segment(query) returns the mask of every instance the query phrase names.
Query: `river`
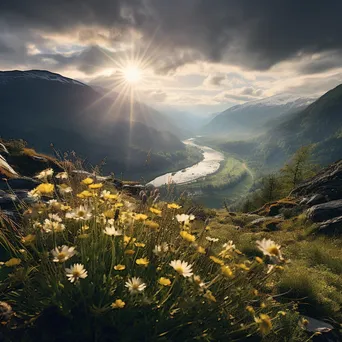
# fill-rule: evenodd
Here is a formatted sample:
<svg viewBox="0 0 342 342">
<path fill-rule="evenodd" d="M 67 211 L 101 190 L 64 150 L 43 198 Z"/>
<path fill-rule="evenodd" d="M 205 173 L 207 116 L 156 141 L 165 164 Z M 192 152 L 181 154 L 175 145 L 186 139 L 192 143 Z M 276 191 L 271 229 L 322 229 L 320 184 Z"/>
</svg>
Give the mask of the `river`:
<svg viewBox="0 0 342 342">
<path fill-rule="evenodd" d="M 193 138 L 183 141 L 184 144 L 190 145 L 196 147 L 202 151 L 203 155 L 203 160 L 195 165 L 180 170 L 176 172 L 164 174 L 152 180 L 149 184 L 152 184 L 157 187 L 167 184 L 173 183 L 178 184 L 185 184 L 190 183 L 198 179 L 211 174 L 215 173 L 219 168 L 221 163 L 224 159 L 224 155 L 220 152 L 206 146 L 202 146 L 195 143 Z"/>
</svg>

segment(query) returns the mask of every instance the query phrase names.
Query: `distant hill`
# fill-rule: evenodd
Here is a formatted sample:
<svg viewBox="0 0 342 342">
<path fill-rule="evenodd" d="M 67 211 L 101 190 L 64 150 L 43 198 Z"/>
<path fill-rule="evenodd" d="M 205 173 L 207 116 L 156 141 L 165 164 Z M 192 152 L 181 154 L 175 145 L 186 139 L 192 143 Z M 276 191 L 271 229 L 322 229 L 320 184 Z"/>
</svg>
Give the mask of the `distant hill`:
<svg viewBox="0 0 342 342">
<path fill-rule="evenodd" d="M 238 136 L 245 135 L 256 135 L 261 132 L 265 131 L 265 127 L 269 121 L 285 115 L 291 113 L 298 111 L 306 107 L 315 100 L 314 99 L 304 98 L 290 94 L 280 94 L 260 100 L 248 102 L 244 104 L 232 107 L 217 115 L 206 125 L 202 129 L 202 133 L 210 135 L 212 134 L 229 135 L 234 135 Z"/>
<path fill-rule="evenodd" d="M 144 167 L 148 158 L 150 170 L 159 170 L 172 165 L 172 153 L 186 151 L 179 138 L 170 132 L 157 130 L 150 121 L 152 114 L 157 118 L 159 113 L 150 109 L 145 105 L 133 103 L 134 115 L 130 121 L 130 104 L 125 98 L 115 102 L 113 98 L 105 97 L 87 85 L 72 79 L 46 71 L 33 70 L 31 71 L 16 71 L 0 72 L 0 111 L 1 115 L 0 136 L 7 138 L 21 138 L 26 140 L 39 151 L 50 152 L 50 143 L 54 144 L 56 148 L 65 151 L 75 150 L 79 155 L 89 157 L 89 163 L 99 163 L 101 159 L 107 157 L 107 170 L 121 172 L 128 174 L 134 170 Z M 165 154 L 169 154 L 166 159 Z"/>
<path fill-rule="evenodd" d="M 316 162 L 325 165 L 342 158 L 342 85 L 339 85 L 322 96 L 303 110 L 274 119 L 269 126 L 267 132 L 257 138 L 246 141 L 225 142 L 220 144 L 221 148 L 232 153 L 235 153 L 249 159 L 256 160 L 264 165 L 265 168 L 275 168 L 281 166 L 299 147 L 313 144 L 313 157 Z"/>
</svg>

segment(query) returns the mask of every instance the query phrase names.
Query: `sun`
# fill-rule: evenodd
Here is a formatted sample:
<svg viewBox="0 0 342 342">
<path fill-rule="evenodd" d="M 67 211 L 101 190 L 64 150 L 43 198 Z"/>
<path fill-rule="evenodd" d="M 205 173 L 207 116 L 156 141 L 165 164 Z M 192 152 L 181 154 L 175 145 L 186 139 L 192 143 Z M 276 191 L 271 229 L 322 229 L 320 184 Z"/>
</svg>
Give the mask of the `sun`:
<svg viewBox="0 0 342 342">
<path fill-rule="evenodd" d="M 136 84 L 140 82 L 142 78 L 142 71 L 139 67 L 132 65 L 131 66 L 127 66 L 127 67 L 123 69 L 123 76 L 126 82 L 130 84 Z"/>
</svg>

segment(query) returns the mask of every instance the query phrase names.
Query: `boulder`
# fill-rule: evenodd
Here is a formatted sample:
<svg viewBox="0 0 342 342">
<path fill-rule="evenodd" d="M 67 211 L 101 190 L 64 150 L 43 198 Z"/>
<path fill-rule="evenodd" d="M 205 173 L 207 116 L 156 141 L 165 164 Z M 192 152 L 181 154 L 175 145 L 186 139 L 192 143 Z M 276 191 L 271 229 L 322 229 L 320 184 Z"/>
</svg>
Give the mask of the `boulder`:
<svg viewBox="0 0 342 342">
<path fill-rule="evenodd" d="M 319 194 L 323 196 L 328 200 L 335 200 L 342 199 L 342 160 L 341 160 L 333 164 L 322 170 L 313 177 L 307 180 L 294 189 L 291 193 L 290 196 L 300 197 L 304 196 L 308 196 L 312 195 Z"/>
<path fill-rule="evenodd" d="M 318 227 L 318 232 L 321 233 L 330 235 L 331 234 L 335 235 L 340 234 L 342 234 L 342 216 L 341 216 L 325 221 L 321 222 Z"/>
<path fill-rule="evenodd" d="M 306 202 L 305 204 L 309 206 L 312 206 L 318 204 L 324 203 L 328 201 L 329 200 L 328 197 L 321 194 L 315 194 L 309 198 Z"/>
<path fill-rule="evenodd" d="M 325 203 L 312 206 L 311 208 L 307 210 L 307 214 L 308 218 L 314 222 L 320 222 L 329 220 L 336 217 L 342 216 L 342 200 L 334 200 L 336 201 L 332 201 Z"/>
<path fill-rule="evenodd" d="M 41 183 L 29 177 L 20 177 L 16 178 L 12 178 L 7 180 L 1 180 L 0 178 L 0 190 L 2 190 L 6 191 L 10 189 L 17 190 L 31 190 L 38 186 Z"/>
</svg>

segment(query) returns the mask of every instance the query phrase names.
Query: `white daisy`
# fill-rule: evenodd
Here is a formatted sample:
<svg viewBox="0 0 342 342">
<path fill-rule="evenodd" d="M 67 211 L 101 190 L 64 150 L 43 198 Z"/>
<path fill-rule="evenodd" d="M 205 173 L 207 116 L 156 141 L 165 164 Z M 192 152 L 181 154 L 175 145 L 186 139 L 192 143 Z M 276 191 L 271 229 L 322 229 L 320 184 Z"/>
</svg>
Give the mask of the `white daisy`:
<svg viewBox="0 0 342 342">
<path fill-rule="evenodd" d="M 60 185 L 58 185 L 59 190 L 61 194 L 65 194 L 70 193 L 74 190 L 71 187 L 64 184 Z"/>
<path fill-rule="evenodd" d="M 129 280 L 125 283 L 125 287 L 127 287 L 131 294 L 136 294 L 143 291 L 146 287 L 146 286 L 145 282 L 144 284 L 141 278 L 137 277 L 132 277 L 131 279 L 127 279 Z"/>
<path fill-rule="evenodd" d="M 77 263 L 68 268 L 65 269 L 68 280 L 72 283 L 76 282 L 80 279 L 82 278 L 83 279 L 87 277 L 88 276 L 87 272 L 82 264 L 79 264 Z"/>
<path fill-rule="evenodd" d="M 222 245 L 224 246 L 222 246 L 226 251 L 235 250 L 236 248 L 235 243 L 234 245 L 232 240 L 230 240 L 226 243 Z"/>
<path fill-rule="evenodd" d="M 107 226 L 106 228 L 105 226 L 104 232 L 106 235 L 113 236 L 119 236 L 123 235 L 123 234 L 122 230 L 118 229 L 117 229 L 113 226 Z"/>
<path fill-rule="evenodd" d="M 166 253 L 167 251 L 168 253 L 169 248 L 168 244 L 164 242 L 160 245 L 156 245 L 152 252 L 156 255 L 159 256 Z"/>
<path fill-rule="evenodd" d="M 53 214 L 49 213 L 49 215 L 48 215 L 51 221 L 52 220 L 58 222 L 62 222 L 62 220 L 58 214 Z"/>
<path fill-rule="evenodd" d="M 182 225 L 189 225 L 191 221 L 192 221 L 196 218 L 195 217 L 194 215 L 178 214 L 176 216 L 177 221 Z"/>
<path fill-rule="evenodd" d="M 75 251 L 75 247 L 69 247 L 65 245 L 64 245 L 60 247 L 57 247 L 51 251 L 52 254 L 54 258 L 53 257 L 53 262 L 60 262 L 60 263 L 64 262 L 74 256 L 76 252 Z"/>
<path fill-rule="evenodd" d="M 70 218 L 76 220 L 76 221 L 81 220 L 88 220 L 92 218 L 92 214 L 90 209 L 85 206 L 81 205 L 81 206 L 66 214 L 66 218 Z"/>
<path fill-rule="evenodd" d="M 192 266 L 192 265 L 180 260 L 173 260 L 172 262 L 171 260 L 170 266 L 172 266 L 178 273 L 184 277 L 190 277 L 193 275 Z"/>
<path fill-rule="evenodd" d="M 44 170 L 39 173 L 39 174 L 35 176 L 38 179 L 46 179 L 50 176 L 52 176 L 54 172 L 52 168 L 50 168 L 45 170 Z"/>
<path fill-rule="evenodd" d="M 56 177 L 58 179 L 68 179 L 68 175 L 67 172 L 61 172 L 57 174 Z"/>
<path fill-rule="evenodd" d="M 58 232 L 62 232 L 64 229 L 65 231 L 65 225 L 57 221 L 54 221 L 49 219 L 45 219 L 42 227 L 45 232 L 48 233 L 53 232 L 51 231 Z"/>
<path fill-rule="evenodd" d="M 206 237 L 207 240 L 211 242 L 217 242 L 220 240 L 218 238 Z"/>
<path fill-rule="evenodd" d="M 280 250 L 281 246 L 277 244 L 273 241 L 269 239 L 265 239 L 264 237 L 264 239 L 260 241 L 256 241 L 257 245 L 257 246 L 263 253 L 263 254 L 273 258 L 277 258 L 281 260 L 283 259 L 282 256 L 281 252 Z"/>
</svg>

